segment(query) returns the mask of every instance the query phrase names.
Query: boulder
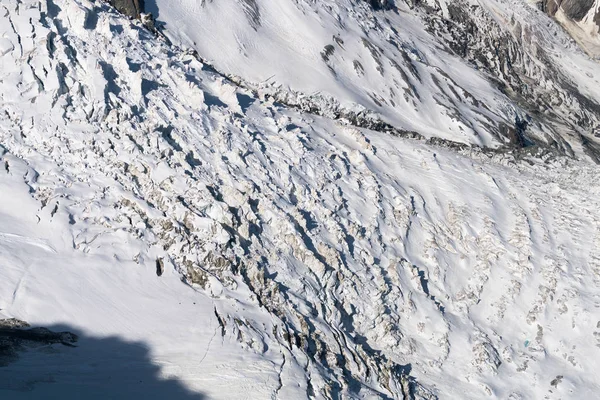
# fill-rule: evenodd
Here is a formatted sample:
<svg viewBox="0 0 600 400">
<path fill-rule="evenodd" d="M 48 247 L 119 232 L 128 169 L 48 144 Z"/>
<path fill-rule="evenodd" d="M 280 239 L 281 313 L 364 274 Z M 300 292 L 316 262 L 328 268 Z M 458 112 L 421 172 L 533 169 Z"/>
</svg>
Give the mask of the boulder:
<svg viewBox="0 0 600 400">
<path fill-rule="evenodd" d="M 121 13 L 135 19 L 140 19 L 140 15 L 144 10 L 144 5 L 143 0 L 108 0 L 109 5 L 110 4 Z"/>
</svg>

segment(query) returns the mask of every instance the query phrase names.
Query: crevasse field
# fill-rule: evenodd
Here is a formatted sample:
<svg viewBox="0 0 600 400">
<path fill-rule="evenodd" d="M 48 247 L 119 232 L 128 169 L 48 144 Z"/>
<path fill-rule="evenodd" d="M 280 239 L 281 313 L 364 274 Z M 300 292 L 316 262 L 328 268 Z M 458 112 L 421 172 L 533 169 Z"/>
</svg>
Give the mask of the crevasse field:
<svg viewBox="0 0 600 400">
<path fill-rule="evenodd" d="M 592 15 L 600 7 L 596 2 L 586 20 L 565 29 L 527 2 L 515 0 L 397 3 L 391 10 L 375 10 L 368 2 L 345 0 L 212 0 L 147 1 L 160 32 L 122 15 L 103 2 L 83 0 L 0 0 L 0 399 L 600 399 L 600 138 L 600 65 L 593 52 Z M 576 25 L 585 41 L 583 49 L 567 35 Z"/>
</svg>

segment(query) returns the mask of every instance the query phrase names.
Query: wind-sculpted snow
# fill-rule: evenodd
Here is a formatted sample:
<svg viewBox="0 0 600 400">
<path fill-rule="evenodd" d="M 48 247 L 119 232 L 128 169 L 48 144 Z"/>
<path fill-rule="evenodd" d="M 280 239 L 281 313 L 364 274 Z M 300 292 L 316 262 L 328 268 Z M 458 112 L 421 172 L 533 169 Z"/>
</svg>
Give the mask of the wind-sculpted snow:
<svg viewBox="0 0 600 400">
<path fill-rule="evenodd" d="M 508 144 L 513 139 L 509 133 L 516 119 L 524 114 L 479 74 L 457 57 L 448 55 L 442 45 L 427 34 L 421 21 L 413 15 L 394 12 L 379 14 L 373 13 L 373 3 L 379 9 L 391 7 L 388 2 L 351 1 L 347 0 L 318 2 L 285 0 L 277 2 L 254 0 L 250 2 L 231 0 L 198 2 L 181 0 L 175 2 L 158 0 L 147 3 L 146 11 L 152 11 L 164 27 L 165 33 L 174 41 L 197 49 L 200 55 L 213 61 L 219 71 L 240 76 L 245 80 L 275 91 L 304 93 L 306 97 L 323 97 L 353 111 L 372 110 L 383 116 L 385 121 L 403 130 L 416 131 L 428 137 L 435 136 L 462 142 L 493 146 Z M 315 104 L 316 108 L 327 108 L 327 104 Z"/>
<path fill-rule="evenodd" d="M 213 398 L 521 398 L 593 398 L 598 389 L 596 376 L 600 315 L 597 309 L 600 272 L 600 191 L 597 167 L 587 159 L 567 158 L 557 150 L 532 147 L 494 150 L 395 135 L 354 126 L 345 118 L 334 119 L 295 110 L 265 95 L 265 88 L 247 90 L 200 61 L 193 52 L 180 50 L 102 4 L 82 0 L 6 1 L 0 5 L 0 110 L 0 258 L 4 281 L 0 287 L 0 316 L 49 326 L 62 323 L 101 335 L 118 335 L 148 343 L 154 361 L 169 379 L 176 377 L 189 388 Z M 446 97 L 477 104 L 435 68 L 416 64 L 412 79 L 437 80 Z M 510 103 L 481 78 L 480 95 Z M 52 383 L 37 382 L 40 391 Z"/>
<path fill-rule="evenodd" d="M 558 24 L 553 23 L 533 2 L 522 0 L 398 0 L 394 2 L 354 0 L 326 0 L 317 2 L 304 0 L 254 1 L 223 0 L 198 3 L 194 0 L 155 0 L 147 2 L 146 10 L 156 15 L 165 34 L 175 42 L 194 48 L 220 70 L 280 93 L 301 92 L 306 99 L 316 97 L 313 108 L 326 109 L 338 103 L 345 108 L 374 114 L 399 129 L 417 132 L 422 135 L 489 147 L 542 145 L 553 147 L 565 154 L 584 154 L 598 161 L 600 157 L 598 138 L 600 107 L 598 65 L 580 50 Z M 585 39 L 589 48 L 600 45 L 600 37 L 570 29 L 574 37 Z"/>
</svg>

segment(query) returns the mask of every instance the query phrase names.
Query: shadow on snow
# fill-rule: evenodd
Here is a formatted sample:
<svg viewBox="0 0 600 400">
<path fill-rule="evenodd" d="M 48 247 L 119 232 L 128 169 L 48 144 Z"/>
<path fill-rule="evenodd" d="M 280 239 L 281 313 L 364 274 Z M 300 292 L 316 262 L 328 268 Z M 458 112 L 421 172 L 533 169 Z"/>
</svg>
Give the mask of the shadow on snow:
<svg viewBox="0 0 600 400">
<path fill-rule="evenodd" d="M 148 347 L 142 343 L 125 341 L 117 337 L 96 338 L 87 336 L 67 326 L 53 326 L 48 328 L 29 328 L 27 324 L 17 320 L 2 320 L 0 324 L 0 399 L 14 400 L 25 399 L 99 399 L 148 399 L 203 400 L 206 396 L 192 392 L 176 379 L 166 379 L 159 376 L 160 368 L 151 361 Z"/>
</svg>

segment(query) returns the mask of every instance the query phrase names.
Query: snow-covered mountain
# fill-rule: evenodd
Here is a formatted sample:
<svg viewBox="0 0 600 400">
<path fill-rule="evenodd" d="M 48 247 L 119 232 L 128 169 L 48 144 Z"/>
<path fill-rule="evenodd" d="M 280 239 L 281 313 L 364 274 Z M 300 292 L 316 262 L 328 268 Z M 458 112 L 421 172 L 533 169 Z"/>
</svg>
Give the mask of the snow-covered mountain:
<svg viewBox="0 0 600 400">
<path fill-rule="evenodd" d="M 167 35 L 176 43 L 191 46 L 223 72 L 240 76 L 260 88 L 289 89 L 310 98 L 316 96 L 314 108 L 328 108 L 323 97 L 346 108 L 371 111 L 396 127 L 423 135 L 494 147 L 537 143 L 552 146 L 566 154 L 585 152 L 598 156 L 597 132 L 600 112 L 600 87 L 597 74 L 597 63 L 590 60 L 563 30 L 533 4 L 522 0 L 398 1 L 373 7 L 373 2 L 350 0 L 327 0 L 318 2 L 303 0 L 227 0 L 198 2 L 194 0 L 150 0 L 146 6 L 161 22 Z M 590 42 L 600 43 L 597 35 L 588 37 Z"/>
<path fill-rule="evenodd" d="M 0 397 L 9 399 L 76 398 L 211 398 L 288 399 L 319 398 L 464 399 L 594 398 L 599 391 L 597 376 L 600 329 L 600 186 L 598 176 L 599 66 L 536 4 L 518 0 L 389 2 L 277 0 L 145 2 L 158 19 L 130 20 L 105 3 L 86 0 L 3 0 L 0 4 L 0 356 Z M 25 323 L 50 329 L 29 331 Z"/>
</svg>

